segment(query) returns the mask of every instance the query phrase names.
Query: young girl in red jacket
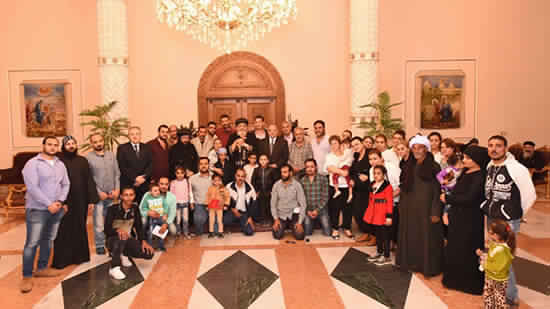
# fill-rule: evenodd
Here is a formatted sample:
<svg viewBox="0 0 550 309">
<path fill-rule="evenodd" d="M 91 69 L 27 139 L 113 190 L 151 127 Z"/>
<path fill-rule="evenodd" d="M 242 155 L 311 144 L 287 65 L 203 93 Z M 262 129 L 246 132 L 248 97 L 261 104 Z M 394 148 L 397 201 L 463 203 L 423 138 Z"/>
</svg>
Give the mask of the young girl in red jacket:
<svg viewBox="0 0 550 309">
<path fill-rule="evenodd" d="M 386 177 L 387 171 L 385 167 L 381 165 L 376 165 L 373 169 L 372 191 L 369 198 L 369 204 L 364 216 L 363 220 L 368 223 L 376 227 L 377 255 L 369 257 L 368 260 L 377 265 L 384 265 L 392 263 L 390 256 L 390 235 L 392 222 L 393 202 L 393 189 Z"/>
</svg>

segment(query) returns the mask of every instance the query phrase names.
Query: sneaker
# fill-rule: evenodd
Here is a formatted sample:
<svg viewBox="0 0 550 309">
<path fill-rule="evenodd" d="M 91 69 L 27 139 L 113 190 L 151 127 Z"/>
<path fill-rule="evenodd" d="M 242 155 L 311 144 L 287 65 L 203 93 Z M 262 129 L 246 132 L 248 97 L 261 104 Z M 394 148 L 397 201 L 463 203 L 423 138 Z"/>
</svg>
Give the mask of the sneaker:
<svg viewBox="0 0 550 309">
<path fill-rule="evenodd" d="M 192 234 L 188 234 L 190 233 L 184 235 L 185 239 L 189 240 L 193 238 Z"/>
<path fill-rule="evenodd" d="M 224 237 L 223 233 L 217 233 L 216 237 L 217 235 L 217 238 L 224 238 Z"/>
<path fill-rule="evenodd" d="M 20 284 L 20 289 L 21 293 L 27 293 L 31 291 L 33 287 L 33 284 L 32 277 L 23 277 L 23 278 Z"/>
<path fill-rule="evenodd" d="M 131 267 L 132 265 L 132 263 L 127 256 L 123 255 L 121 255 L 121 263 L 123 267 Z"/>
<path fill-rule="evenodd" d="M 369 262 L 373 262 L 379 259 L 381 259 L 379 258 L 383 256 L 383 255 L 379 253 L 375 254 L 377 255 L 367 257 L 367 259 Z"/>
<path fill-rule="evenodd" d="M 35 277 L 56 277 L 60 275 L 62 271 L 50 268 L 44 268 L 46 269 L 38 270 L 32 275 Z"/>
<path fill-rule="evenodd" d="M 341 193 L 340 191 L 335 191 L 335 193 L 333 195 L 333 199 L 335 199 L 342 194 Z"/>
<path fill-rule="evenodd" d="M 215 236 L 213 232 L 210 232 L 208 236 L 208 238 L 214 238 Z"/>
<path fill-rule="evenodd" d="M 348 198 L 346 202 L 348 203 L 346 204 L 350 204 L 351 203 L 353 199 L 353 195 L 351 194 L 349 194 Z"/>
<path fill-rule="evenodd" d="M 109 275 L 113 278 L 117 280 L 122 280 L 126 278 L 126 276 L 121 270 L 119 266 L 112 268 L 109 271 Z"/>
<path fill-rule="evenodd" d="M 387 265 L 392 263 L 392 261 L 390 257 L 387 257 L 381 256 L 378 260 L 374 261 L 374 264 L 378 266 L 380 266 Z"/>
<path fill-rule="evenodd" d="M 103 247 L 100 247 L 96 248 L 96 254 L 99 255 L 105 255 L 106 253 L 105 248 Z"/>
</svg>

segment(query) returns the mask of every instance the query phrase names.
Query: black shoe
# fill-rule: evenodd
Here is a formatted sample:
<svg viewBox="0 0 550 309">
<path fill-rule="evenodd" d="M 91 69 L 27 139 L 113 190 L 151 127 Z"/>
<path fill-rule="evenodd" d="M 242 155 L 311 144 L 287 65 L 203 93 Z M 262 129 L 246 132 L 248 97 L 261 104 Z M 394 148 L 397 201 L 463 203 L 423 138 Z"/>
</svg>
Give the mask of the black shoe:
<svg viewBox="0 0 550 309">
<path fill-rule="evenodd" d="M 105 248 L 103 247 L 100 247 L 96 248 L 96 254 L 99 255 L 105 255 L 106 253 Z"/>
<path fill-rule="evenodd" d="M 210 232 L 208 236 L 208 238 L 214 238 L 214 233 Z"/>
<path fill-rule="evenodd" d="M 217 235 L 217 238 L 224 238 L 224 235 L 221 233 L 217 233 L 216 237 Z"/>
</svg>

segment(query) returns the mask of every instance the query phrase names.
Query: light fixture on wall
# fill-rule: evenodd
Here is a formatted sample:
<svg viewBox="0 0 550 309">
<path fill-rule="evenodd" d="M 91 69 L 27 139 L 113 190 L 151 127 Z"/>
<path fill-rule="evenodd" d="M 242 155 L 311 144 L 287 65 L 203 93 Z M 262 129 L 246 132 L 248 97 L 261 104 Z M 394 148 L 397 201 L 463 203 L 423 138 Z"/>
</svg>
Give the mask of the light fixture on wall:
<svg viewBox="0 0 550 309">
<path fill-rule="evenodd" d="M 278 27 L 282 24 L 287 24 L 292 17 L 296 18 L 297 13 L 296 0 L 157 0 L 157 16 L 160 21 L 180 31 L 184 31 L 201 42 L 228 53 L 246 47 L 249 41 L 261 39 L 266 32 L 270 32 L 274 27 Z"/>
</svg>

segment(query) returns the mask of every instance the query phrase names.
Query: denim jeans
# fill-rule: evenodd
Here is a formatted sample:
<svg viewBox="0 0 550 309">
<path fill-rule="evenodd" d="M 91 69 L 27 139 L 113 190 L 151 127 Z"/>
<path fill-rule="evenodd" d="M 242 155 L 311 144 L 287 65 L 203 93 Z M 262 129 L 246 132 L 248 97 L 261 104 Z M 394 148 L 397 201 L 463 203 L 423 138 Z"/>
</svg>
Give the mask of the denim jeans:
<svg viewBox="0 0 550 309">
<path fill-rule="evenodd" d="M 198 236 L 202 235 L 205 223 L 207 222 L 209 216 L 208 215 L 207 205 L 205 204 L 195 204 L 193 215 L 193 219 L 195 227 L 195 234 Z M 216 226 L 215 231 L 217 231 L 217 223 Z"/>
<path fill-rule="evenodd" d="M 36 254 L 37 247 L 40 247 L 39 260 L 38 258 L 37 270 L 41 270 L 47 267 L 50 256 L 51 248 L 56 237 L 61 220 L 65 213 L 63 209 L 52 215 L 48 210 L 26 209 L 26 239 L 23 252 L 23 277 L 32 277 L 34 261 Z"/>
<path fill-rule="evenodd" d="M 223 219 L 223 224 L 225 225 L 229 225 L 234 224 L 238 222 L 239 225 L 243 234 L 247 236 L 252 236 L 254 233 L 254 231 L 250 224 L 248 223 L 248 219 L 254 215 L 250 214 L 246 213 L 248 212 L 243 212 L 239 211 L 240 215 L 240 217 L 235 216 L 235 215 L 232 210 L 229 210 L 224 212 Z M 215 228 L 215 232 L 216 230 L 217 226 L 216 224 Z"/>
<path fill-rule="evenodd" d="M 321 209 L 316 218 L 314 219 L 307 215 L 307 211 L 304 222 L 304 227 L 305 235 L 308 236 L 312 235 L 313 231 L 314 223 L 318 220 L 320 222 L 323 234 L 326 236 L 330 236 L 331 234 L 331 227 L 327 207 L 323 207 L 325 208 Z"/>
<path fill-rule="evenodd" d="M 176 214 L 176 222 L 177 234 L 181 234 L 183 230 L 183 233 L 185 235 L 189 234 L 189 203 L 177 203 L 176 206 L 177 207 Z"/>
<path fill-rule="evenodd" d="M 162 217 L 157 218 L 147 217 L 142 217 L 142 221 L 147 239 L 148 243 L 152 245 L 152 232 L 155 226 L 158 225 L 160 226 L 166 223 L 162 218 Z M 176 227 L 174 223 L 170 223 L 169 225 L 168 223 L 168 230 L 170 235 L 176 235 L 177 231 Z M 160 238 L 160 247 L 163 248 L 164 246 L 164 240 Z"/>
<path fill-rule="evenodd" d="M 108 207 L 112 205 L 113 201 L 110 199 L 106 199 L 98 202 L 94 207 L 93 212 L 94 238 L 96 249 L 105 247 L 105 239 L 104 228 L 105 220 L 107 213 Z"/>
<path fill-rule="evenodd" d="M 209 214 L 208 209 L 206 204 L 195 204 L 193 212 L 193 221 L 195 228 L 195 234 L 198 236 L 202 235 L 204 228 L 205 223 L 209 221 Z M 224 211 L 223 220 L 224 225 L 227 224 L 225 220 L 233 220 L 226 217 L 226 213 L 230 211 Z M 214 233 L 218 233 L 218 225 L 216 221 L 214 224 Z M 227 221 L 232 222 L 233 221 Z"/>
<path fill-rule="evenodd" d="M 507 300 L 514 301 L 518 300 L 519 298 L 517 285 L 514 271 L 513 270 L 513 266 L 511 266 L 510 269 L 508 283 L 506 291 L 506 296 Z M 515 219 L 517 220 L 513 220 L 507 221 L 507 222 L 510 227 L 511 230 L 515 233 L 517 238 L 517 234 L 520 230 L 520 227 L 521 219 Z M 487 220 L 487 226 L 491 225 L 492 220 L 493 219 L 489 218 Z"/>
</svg>

